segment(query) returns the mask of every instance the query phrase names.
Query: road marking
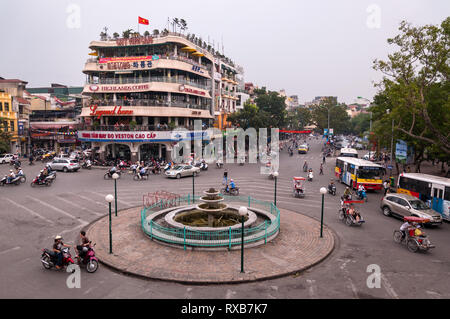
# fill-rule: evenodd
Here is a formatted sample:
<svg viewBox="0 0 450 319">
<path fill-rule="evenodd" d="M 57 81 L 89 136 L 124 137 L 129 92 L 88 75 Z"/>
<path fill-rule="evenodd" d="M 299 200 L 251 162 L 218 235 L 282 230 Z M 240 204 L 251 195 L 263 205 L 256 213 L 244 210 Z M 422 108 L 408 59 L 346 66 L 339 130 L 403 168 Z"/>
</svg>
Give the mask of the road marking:
<svg viewBox="0 0 450 319">
<path fill-rule="evenodd" d="M 383 274 L 381 274 L 381 278 L 384 286 L 387 292 L 391 297 L 395 299 L 399 299 L 399 297 L 392 287 L 391 285 L 387 279 Z"/>
<path fill-rule="evenodd" d="M 85 200 L 90 201 L 97 204 L 105 207 L 108 208 L 108 204 L 103 203 L 81 195 L 79 194 L 72 194 L 79 197 Z"/>
<path fill-rule="evenodd" d="M 139 206 L 136 204 L 135 204 L 122 200 L 121 200 L 117 198 L 117 202 L 122 203 L 129 206 L 133 207 L 134 206 Z M 102 198 L 106 198 L 104 197 L 107 195 L 99 193 L 95 192 L 92 192 L 92 193 L 102 197 Z M 137 203 L 140 205 L 142 203 Z M 117 197 L 119 197 L 118 195 Z"/>
<path fill-rule="evenodd" d="M 64 231 L 60 233 L 61 235 L 72 232 L 76 230 L 81 229 L 90 223 L 84 221 L 79 225 L 74 227 L 74 228 L 67 230 Z"/>
<path fill-rule="evenodd" d="M 440 295 L 439 293 L 432 291 L 426 291 L 427 294 L 431 296 L 431 298 L 436 299 L 442 299 L 441 293 Z"/>
<path fill-rule="evenodd" d="M 104 214 L 99 213 L 82 206 L 77 204 L 73 202 L 63 198 L 59 196 L 57 196 L 58 199 L 63 201 L 69 204 L 82 210 L 86 210 L 98 216 L 103 216 Z"/>
<path fill-rule="evenodd" d="M 307 279 L 306 281 L 308 284 L 309 285 L 308 292 L 311 299 L 315 299 L 316 291 L 315 293 L 316 289 L 316 288 L 314 284 L 315 284 L 315 280 L 311 280 Z"/>
<path fill-rule="evenodd" d="M 19 249 L 22 247 L 16 246 L 18 247 L 14 247 L 1 252 L 0 251 L 0 255 L 3 254 L 5 254 Z"/>
<path fill-rule="evenodd" d="M 226 293 L 225 299 L 233 299 L 235 294 L 236 294 L 236 292 L 229 289 L 228 289 Z"/>
<path fill-rule="evenodd" d="M 54 225 L 54 222 L 46 218 L 30 209 L 11 200 L 7 198 L 4 198 L 9 202 L 17 207 L 27 211 L 28 212 L 34 216 L 39 218 L 52 225 Z"/>
<path fill-rule="evenodd" d="M 80 218 L 76 217 L 65 211 L 56 207 L 46 203 L 36 198 L 30 196 L 26 196 L 29 198 L 41 204 L 42 205 L 52 209 L 72 219 L 78 220 L 80 223 L 84 224 L 88 224 L 88 223 Z"/>
</svg>

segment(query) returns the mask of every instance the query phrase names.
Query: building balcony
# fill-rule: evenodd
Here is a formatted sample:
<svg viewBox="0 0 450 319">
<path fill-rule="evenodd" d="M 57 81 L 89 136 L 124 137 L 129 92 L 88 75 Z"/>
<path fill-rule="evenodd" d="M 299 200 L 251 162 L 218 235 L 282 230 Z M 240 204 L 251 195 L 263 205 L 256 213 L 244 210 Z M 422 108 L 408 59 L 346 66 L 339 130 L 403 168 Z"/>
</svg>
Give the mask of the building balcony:
<svg viewBox="0 0 450 319">
<path fill-rule="evenodd" d="M 99 63 L 99 60 L 91 58 L 87 60 L 83 71 L 84 73 L 93 72 L 103 72 L 108 71 L 112 72 L 121 71 L 140 71 L 154 69 L 177 69 L 196 74 L 209 78 L 211 78 L 211 73 L 209 68 L 206 64 L 201 64 L 191 58 L 181 55 L 176 56 L 172 53 L 168 54 L 158 55 L 158 59 L 145 61 L 144 68 L 141 64 L 141 57 L 111 57 L 111 63 L 115 63 L 114 59 L 117 59 L 117 62 L 122 62 L 118 59 L 125 58 L 130 58 L 130 61 L 125 61 L 128 63 L 124 69 L 124 64 L 121 65 L 121 69 L 111 68 L 109 67 L 108 63 Z M 151 61 L 151 65 L 148 64 L 149 61 Z M 137 64 L 133 63 L 137 61 Z M 134 58 L 137 60 L 132 60 Z"/>
<path fill-rule="evenodd" d="M 210 90 L 210 86 L 196 82 L 197 81 L 188 80 L 180 78 L 163 76 L 154 76 L 150 77 L 130 78 L 103 78 L 97 80 L 87 81 L 87 85 L 96 84 L 135 84 L 155 82 L 173 83 L 192 86 L 198 88 L 205 90 Z"/>
<path fill-rule="evenodd" d="M 177 107 L 184 108 L 199 109 L 208 110 L 211 106 L 211 104 L 198 104 L 181 101 L 170 101 L 170 102 L 166 99 L 158 99 L 160 100 L 152 99 L 138 99 L 116 100 L 105 100 L 107 99 L 99 100 L 92 99 L 88 101 L 88 104 L 92 105 L 113 107 L 116 106 L 140 106 L 153 107 L 151 106 L 158 107 Z"/>
</svg>

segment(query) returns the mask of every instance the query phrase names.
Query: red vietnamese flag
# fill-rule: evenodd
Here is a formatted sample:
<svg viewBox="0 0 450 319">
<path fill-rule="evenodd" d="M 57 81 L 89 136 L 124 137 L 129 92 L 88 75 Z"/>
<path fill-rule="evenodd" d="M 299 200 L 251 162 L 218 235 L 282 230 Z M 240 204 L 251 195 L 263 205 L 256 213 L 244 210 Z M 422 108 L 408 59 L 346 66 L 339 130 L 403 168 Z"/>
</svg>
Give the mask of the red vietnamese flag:
<svg viewBox="0 0 450 319">
<path fill-rule="evenodd" d="M 149 25 L 149 20 L 145 19 L 141 17 L 138 17 L 138 23 L 140 24 Z"/>
</svg>

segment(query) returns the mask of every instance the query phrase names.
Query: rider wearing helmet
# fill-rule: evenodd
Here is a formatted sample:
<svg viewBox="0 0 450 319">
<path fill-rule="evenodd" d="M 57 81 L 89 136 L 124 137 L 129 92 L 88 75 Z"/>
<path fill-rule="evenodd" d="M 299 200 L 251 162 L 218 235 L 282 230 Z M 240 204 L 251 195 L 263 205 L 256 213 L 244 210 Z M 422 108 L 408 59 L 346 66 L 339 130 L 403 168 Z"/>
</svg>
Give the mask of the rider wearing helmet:
<svg viewBox="0 0 450 319">
<path fill-rule="evenodd" d="M 343 194 L 344 199 L 350 199 L 350 197 L 352 194 L 352 192 L 349 187 L 346 187 L 346 190 L 344 192 L 344 196 Z"/>
<path fill-rule="evenodd" d="M 62 264 L 62 248 L 65 247 L 72 247 L 69 245 L 67 245 L 62 242 L 62 236 L 58 235 L 57 235 L 54 240 L 53 248 L 53 252 L 55 252 L 56 256 L 57 259 L 55 268 L 58 269 L 60 269 Z"/>
<path fill-rule="evenodd" d="M 230 179 L 230 180 L 229 188 L 227 184 L 227 191 L 230 191 L 236 188 L 236 186 L 233 179 Z"/>
<path fill-rule="evenodd" d="M 12 171 L 14 170 L 10 170 L 10 172 L 8 176 L 8 183 L 10 183 L 16 176 L 14 172 Z"/>
</svg>

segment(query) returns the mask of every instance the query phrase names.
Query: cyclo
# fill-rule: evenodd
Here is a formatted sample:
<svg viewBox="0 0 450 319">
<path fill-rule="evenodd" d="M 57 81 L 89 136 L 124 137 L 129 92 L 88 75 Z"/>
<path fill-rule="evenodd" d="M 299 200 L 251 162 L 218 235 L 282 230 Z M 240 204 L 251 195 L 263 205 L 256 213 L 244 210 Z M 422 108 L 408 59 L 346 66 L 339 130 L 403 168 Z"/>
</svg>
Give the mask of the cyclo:
<svg viewBox="0 0 450 319">
<path fill-rule="evenodd" d="M 303 183 L 306 179 L 303 177 L 293 177 L 293 196 L 296 197 L 304 197 L 305 195 L 305 191 Z"/>
<path fill-rule="evenodd" d="M 429 219 L 412 216 L 405 216 L 404 221 L 412 225 L 403 233 L 401 230 L 395 230 L 393 234 L 393 238 L 396 243 L 402 244 L 406 244 L 408 250 L 412 252 L 416 252 L 420 250 L 427 251 L 432 248 L 435 248 L 435 245 L 431 244 L 431 243 L 426 234 L 417 227 L 418 224 L 427 223 Z"/>
<path fill-rule="evenodd" d="M 358 203 L 364 203 L 364 201 L 348 200 L 344 199 L 344 197 L 341 197 L 341 207 L 338 212 L 338 218 L 348 226 L 353 226 L 351 225 L 359 226 L 366 222 L 365 221 L 358 211 L 353 207 L 353 204 Z"/>
</svg>

